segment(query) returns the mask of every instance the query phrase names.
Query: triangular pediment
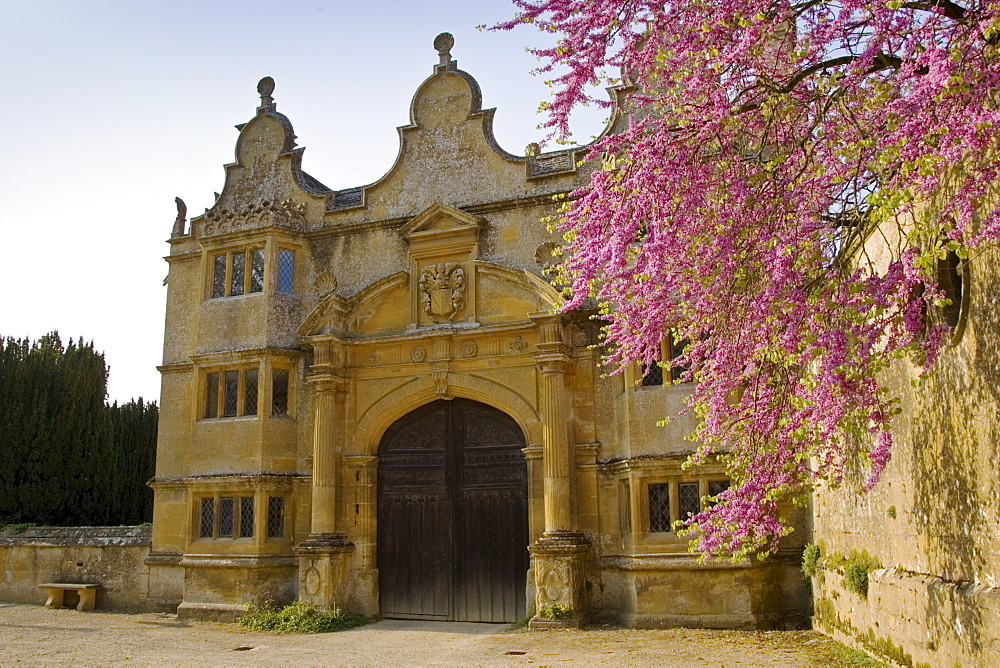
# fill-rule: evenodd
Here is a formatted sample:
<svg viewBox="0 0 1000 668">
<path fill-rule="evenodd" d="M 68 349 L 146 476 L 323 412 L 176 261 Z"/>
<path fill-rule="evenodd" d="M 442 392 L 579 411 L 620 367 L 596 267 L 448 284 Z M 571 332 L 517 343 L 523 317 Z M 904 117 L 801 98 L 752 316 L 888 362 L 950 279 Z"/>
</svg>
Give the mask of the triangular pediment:
<svg viewBox="0 0 1000 668">
<path fill-rule="evenodd" d="M 408 240 L 438 237 L 445 237 L 469 235 L 474 237 L 478 235 L 480 222 L 478 218 L 456 208 L 440 203 L 435 203 L 419 214 L 400 229 L 400 234 Z"/>
</svg>

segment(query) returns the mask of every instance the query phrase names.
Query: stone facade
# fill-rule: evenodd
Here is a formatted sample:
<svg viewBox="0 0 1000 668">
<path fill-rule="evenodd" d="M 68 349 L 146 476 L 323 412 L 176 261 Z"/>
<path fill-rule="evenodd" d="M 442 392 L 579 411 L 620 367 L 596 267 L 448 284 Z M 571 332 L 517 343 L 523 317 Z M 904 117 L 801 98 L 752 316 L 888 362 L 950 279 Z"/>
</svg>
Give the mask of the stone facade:
<svg viewBox="0 0 1000 668">
<path fill-rule="evenodd" d="M 1000 256 L 995 248 L 979 252 L 955 272 L 962 290 L 953 297 L 954 335 L 926 379 L 914 388 L 920 369 L 901 363 L 894 367 L 889 386 L 902 397 L 903 413 L 896 419 L 894 455 L 879 484 L 867 495 L 853 493 L 860 479 L 849 480 L 842 489 L 825 491 L 814 496 L 814 541 L 820 548 L 817 575 L 813 578 L 817 627 L 878 656 L 907 665 L 1000 666 L 1000 487 L 996 478 L 1000 460 L 1000 371 L 997 366 L 1000 325 L 996 307 L 1000 294 L 996 271 Z M 845 571 L 851 562 L 868 563 L 868 593 L 845 587 Z"/>
<path fill-rule="evenodd" d="M 797 571 L 803 531 L 796 532 L 775 559 L 760 563 L 700 565 L 669 524 L 726 481 L 721 464 L 681 469 L 691 445 L 683 438 L 692 425 L 680 420 L 659 428 L 655 421 L 678 410 L 689 388 L 667 382 L 642 386 L 637 370 L 604 377 L 592 311 L 556 314 L 562 298 L 542 274 L 556 241 L 540 220 L 557 212 L 557 200 L 588 178 L 579 148 L 519 157 L 499 148 L 490 129 L 494 110 L 481 108 L 479 84 L 450 57 L 451 39 L 445 35 L 435 42 L 440 61 L 414 95 L 396 163 L 377 183 L 334 191 L 301 170 L 302 156 L 289 120 L 276 110 L 269 77 L 257 87 L 262 99 L 252 120 L 241 126 L 234 163 L 226 167 L 226 185 L 212 208 L 186 224 L 181 215 L 171 236 L 154 515 L 149 596 L 176 602 L 182 615 L 232 617 L 256 602 L 302 599 L 323 607 L 341 606 L 369 614 L 383 613 L 387 583 L 380 580 L 380 446 L 388 430 L 435 401 L 460 399 L 501 411 L 523 431 L 523 476 L 529 567 L 515 574 L 534 626 L 573 626 L 588 618 L 645 626 L 770 627 L 802 622 L 808 613 L 808 593 Z M 453 540 L 429 530 L 424 543 Z M 446 605 L 439 618 L 463 618 Z"/>
</svg>

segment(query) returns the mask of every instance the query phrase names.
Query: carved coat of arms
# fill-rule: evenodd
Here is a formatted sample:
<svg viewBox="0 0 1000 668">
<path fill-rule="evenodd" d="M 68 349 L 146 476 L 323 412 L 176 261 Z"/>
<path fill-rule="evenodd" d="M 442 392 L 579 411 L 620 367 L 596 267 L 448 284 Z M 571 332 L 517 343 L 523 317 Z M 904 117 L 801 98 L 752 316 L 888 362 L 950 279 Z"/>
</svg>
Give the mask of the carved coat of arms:
<svg viewBox="0 0 1000 668">
<path fill-rule="evenodd" d="M 437 322 L 450 321 L 463 309 L 466 286 L 465 272 L 460 263 L 450 262 L 426 266 L 420 275 L 420 285 L 422 305 L 424 312 Z"/>
</svg>

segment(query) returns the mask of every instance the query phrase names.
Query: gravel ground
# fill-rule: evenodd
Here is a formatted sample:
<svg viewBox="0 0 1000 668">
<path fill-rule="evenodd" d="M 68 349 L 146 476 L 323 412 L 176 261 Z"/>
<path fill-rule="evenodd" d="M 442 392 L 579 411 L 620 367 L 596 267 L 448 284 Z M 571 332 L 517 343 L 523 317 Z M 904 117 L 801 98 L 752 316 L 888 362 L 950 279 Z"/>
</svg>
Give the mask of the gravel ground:
<svg viewBox="0 0 1000 668">
<path fill-rule="evenodd" d="M 814 632 L 750 632 L 687 630 L 638 630 L 599 628 L 577 631 L 529 631 L 500 625 L 386 620 L 344 632 L 312 635 L 279 635 L 244 631 L 234 624 L 184 622 L 171 615 L 110 613 L 98 611 L 81 613 L 70 609 L 50 610 L 40 606 L 0 603 L 0 665 L 22 664 L 253 665 L 287 664 L 306 665 L 487 665 L 498 664 L 549 665 L 690 666 L 860 666 L 879 665 Z"/>
</svg>

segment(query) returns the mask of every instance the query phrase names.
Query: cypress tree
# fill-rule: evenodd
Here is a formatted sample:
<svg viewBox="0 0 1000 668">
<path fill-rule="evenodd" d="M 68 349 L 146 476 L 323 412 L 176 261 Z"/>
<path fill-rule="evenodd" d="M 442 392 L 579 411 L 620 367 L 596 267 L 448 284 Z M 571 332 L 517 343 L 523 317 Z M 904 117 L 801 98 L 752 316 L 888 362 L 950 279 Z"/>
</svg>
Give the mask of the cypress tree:
<svg viewBox="0 0 1000 668">
<path fill-rule="evenodd" d="M 153 495 L 146 482 L 154 476 L 156 439 L 158 418 L 158 408 L 155 402 L 147 403 L 140 397 L 120 406 L 116 402 L 108 408 L 109 412 L 116 460 L 116 523 L 135 524 L 151 521 Z"/>
</svg>

